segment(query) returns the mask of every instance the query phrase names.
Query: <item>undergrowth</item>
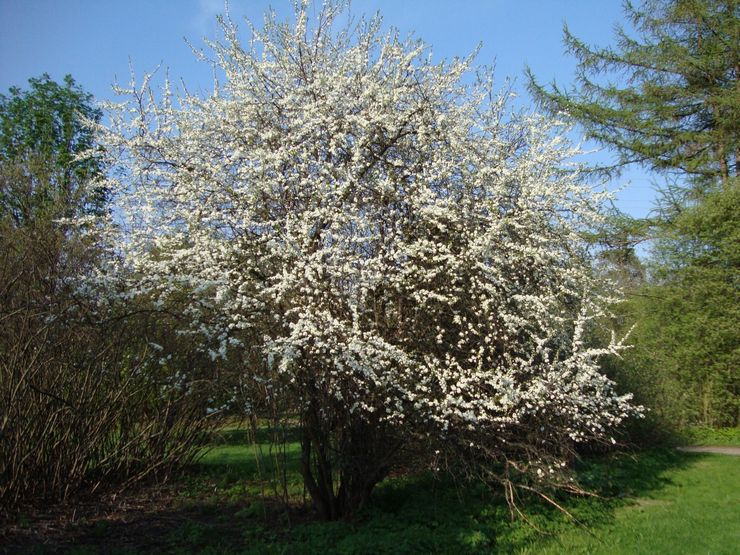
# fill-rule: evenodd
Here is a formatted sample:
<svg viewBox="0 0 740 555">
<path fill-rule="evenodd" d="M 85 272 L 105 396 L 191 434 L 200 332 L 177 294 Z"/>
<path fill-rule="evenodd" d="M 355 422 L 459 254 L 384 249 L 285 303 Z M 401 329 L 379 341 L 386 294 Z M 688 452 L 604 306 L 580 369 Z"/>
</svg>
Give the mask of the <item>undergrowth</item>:
<svg viewBox="0 0 740 555">
<path fill-rule="evenodd" d="M 166 511 L 142 514 L 135 523 L 137 532 L 132 534 L 133 521 L 87 524 L 67 545 L 71 553 L 199 553 L 206 554 L 335 553 L 339 554 L 470 553 L 661 553 L 694 552 L 731 553 L 737 541 L 737 502 L 740 491 L 740 466 L 737 459 L 726 456 L 682 453 L 667 449 L 646 450 L 639 453 L 596 457 L 580 461 L 575 469 L 580 482 L 599 497 L 557 497 L 575 520 L 537 498 L 524 496 L 520 500 L 528 521 L 511 519 L 504 497 L 477 483 L 458 483 L 429 474 L 396 476 L 378 485 L 370 504 L 351 522 L 318 522 L 304 506 L 305 496 L 297 470 L 298 444 L 291 441 L 284 450 L 277 450 L 265 442 L 247 445 L 245 431 L 224 431 L 201 460 L 175 482 L 173 506 Z M 27 552 L 42 553 L 53 552 L 53 548 L 38 545 Z M 289 487 L 276 487 L 282 472 Z"/>
</svg>

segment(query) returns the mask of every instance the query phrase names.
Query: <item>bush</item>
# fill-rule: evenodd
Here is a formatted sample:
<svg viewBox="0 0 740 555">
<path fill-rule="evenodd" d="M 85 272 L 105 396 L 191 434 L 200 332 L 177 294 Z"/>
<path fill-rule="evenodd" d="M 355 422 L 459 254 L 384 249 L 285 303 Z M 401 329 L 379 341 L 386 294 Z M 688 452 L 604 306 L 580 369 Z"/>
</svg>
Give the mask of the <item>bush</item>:
<svg viewBox="0 0 740 555">
<path fill-rule="evenodd" d="M 124 288 L 163 305 L 180 304 L 178 331 L 198 342 L 214 359 L 238 366 L 256 407 L 274 407 L 277 417 L 295 417 L 300 429 L 304 485 L 322 516 L 333 519 L 356 513 L 392 467 L 421 460 L 437 467 L 459 467 L 504 483 L 513 502 L 512 479 L 526 476 L 527 484 L 570 484 L 561 474 L 576 442 L 609 440 L 612 429 L 636 410 L 599 371 L 598 357 L 621 350 L 617 338 L 595 351 L 584 346 L 584 329 L 603 314 L 604 306 L 581 235 L 599 219 L 600 199 L 582 185 L 577 167 L 564 172 L 564 160 L 577 152 L 563 143 L 557 123 L 529 114 L 507 116 L 507 94 L 496 94 L 490 72 L 473 73 L 471 58 L 433 66 L 423 44 L 380 33 L 380 19 L 364 20 L 342 33 L 343 3 L 327 2 L 312 22 L 308 2 L 296 6 L 295 26 L 268 17 L 247 48 L 238 43 L 236 27 L 224 20 L 225 43 L 213 44 L 214 58 L 226 77 L 212 96 L 177 95 L 167 83 L 160 94 L 145 85 L 119 91 L 129 99 L 111 110 L 112 126 L 98 130 L 114 170 L 102 185 L 119 199 L 117 219 L 107 221 L 114 234 L 123 220 L 126 233 L 117 244 L 123 255 Z"/>
<path fill-rule="evenodd" d="M 92 274 L 97 258 L 95 246 L 72 229 L 38 213 L 21 224 L 5 212 L 0 220 L 0 504 L 5 512 L 29 502 L 45 503 L 126 486 L 148 477 L 166 478 L 176 466 L 189 460 L 195 452 L 205 421 L 205 390 L 192 387 L 192 380 L 176 378 L 172 366 L 158 364 L 159 355 L 151 342 L 167 333 L 166 320 L 153 326 L 145 310 L 132 310 L 131 303 L 101 310 L 94 295 L 81 293 L 81 277 Z M 23 177 L 6 167 L 2 177 L 5 190 Z"/>
</svg>

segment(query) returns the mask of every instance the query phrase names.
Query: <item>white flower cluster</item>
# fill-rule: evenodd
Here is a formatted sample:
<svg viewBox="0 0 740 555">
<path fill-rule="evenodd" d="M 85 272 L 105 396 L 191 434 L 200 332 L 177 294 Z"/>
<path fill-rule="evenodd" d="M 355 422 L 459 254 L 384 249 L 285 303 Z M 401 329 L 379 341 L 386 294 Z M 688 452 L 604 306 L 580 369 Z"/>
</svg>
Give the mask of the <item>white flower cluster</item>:
<svg viewBox="0 0 740 555">
<path fill-rule="evenodd" d="M 337 11 L 329 4 L 316 23 L 309 23 L 304 5 L 294 27 L 267 17 L 264 29 L 252 29 L 248 48 L 239 43 L 235 25 L 224 22 L 225 42 L 212 44 L 215 65 L 226 78 L 207 99 L 172 91 L 169 82 L 155 95 L 147 83 L 123 91 L 130 99 L 111 108 L 111 125 L 99 132 L 116 169 L 107 179 L 120 207 L 110 225 L 120 232 L 121 259 L 134 289 L 166 305 L 173 297 L 186 302 L 182 332 L 202 339 L 214 359 L 256 351 L 263 363 L 246 365 L 243 372 L 306 405 L 319 402 L 322 414 L 345 414 L 389 425 L 417 425 L 447 433 L 454 429 L 503 430 L 531 420 L 556 423 L 574 439 L 607 437 L 610 429 L 635 410 L 599 371 L 598 357 L 622 348 L 616 339 L 606 350 L 589 350 L 582 339 L 587 322 L 602 315 L 604 302 L 593 279 L 580 232 L 597 221 L 603 197 L 585 188 L 577 167 L 564 164 L 576 151 L 564 142 L 557 124 L 535 115 L 507 114 L 506 95 L 496 95 L 491 74 L 482 71 L 471 77 L 471 59 L 432 64 L 427 46 L 381 32 L 378 18 L 340 32 Z"/>
</svg>

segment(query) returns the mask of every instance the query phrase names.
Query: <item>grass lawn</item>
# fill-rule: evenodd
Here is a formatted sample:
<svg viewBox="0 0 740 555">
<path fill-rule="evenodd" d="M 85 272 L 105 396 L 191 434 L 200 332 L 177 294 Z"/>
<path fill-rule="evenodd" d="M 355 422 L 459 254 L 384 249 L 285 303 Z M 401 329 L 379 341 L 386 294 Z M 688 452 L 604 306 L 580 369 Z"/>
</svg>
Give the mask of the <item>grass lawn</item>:
<svg viewBox="0 0 740 555">
<path fill-rule="evenodd" d="M 740 546 L 740 458 L 726 455 L 707 454 L 682 457 L 682 464 L 661 474 L 662 486 L 650 491 L 646 491 L 623 506 L 615 508 L 606 520 L 592 529 L 593 536 L 573 528 L 561 531 L 555 539 L 521 552 L 549 554 L 575 553 L 592 554 L 735 554 Z"/>
<path fill-rule="evenodd" d="M 118 518 L 97 519 L 77 524 L 66 538 L 19 548 L 20 553 L 52 553 L 59 549 L 67 553 L 282 553 L 291 554 L 328 553 L 367 554 L 392 553 L 509 553 L 532 554 L 593 553 L 616 554 L 736 553 L 740 540 L 740 458 L 723 455 L 680 453 L 670 450 L 644 451 L 635 456 L 603 457 L 583 462 L 578 467 L 579 479 L 603 498 L 561 498 L 562 502 L 583 525 L 572 522 L 560 512 L 535 499 L 524 499 L 523 507 L 534 527 L 520 520 L 512 522 L 504 500 L 477 484 L 455 484 L 426 475 L 388 479 L 377 488 L 371 505 L 353 523 L 317 523 L 300 506 L 304 490 L 295 469 L 299 453 L 297 444 L 290 441 L 284 451 L 270 450 L 268 438 L 260 438 L 259 447 L 245 445 L 245 432 L 233 430 L 224 433 L 220 443 L 207 452 L 196 466 L 170 486 L 166 503 L 155 503 Z M 284 471 L 288 479 L 287 491 L 274 487 L 272 478 Z M 278 500 L 282 495 L 292 500 L 288 510 Z"/>
</svg>

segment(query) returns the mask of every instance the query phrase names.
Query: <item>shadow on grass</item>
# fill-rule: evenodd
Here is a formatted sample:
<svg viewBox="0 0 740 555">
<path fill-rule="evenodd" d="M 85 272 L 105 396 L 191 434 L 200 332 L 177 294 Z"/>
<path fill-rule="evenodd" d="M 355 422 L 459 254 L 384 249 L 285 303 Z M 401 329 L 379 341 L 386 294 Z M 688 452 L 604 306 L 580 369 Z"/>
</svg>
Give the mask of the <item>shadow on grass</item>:
<svg viewBox="0 0 740 555">
<path fill-rule="evenodd" d="M 117 520 L 102 520 L 74 527 L 55 543 L 25 545 L 25 553 L 329 553 L 504 553 L 533 552 L 553 534 L 575 526 L 567 517 L 547 503 L 534 497 L 522 497 L 523 508 L 530 520 L 541 532 L 520 520 L 512 522 L 504 499 L 480 484 L 458 485 L 424 475 L 393 478 L 379 485 L 369 506 L 351 522 L 317 522 L 307 508 L 290 508 L 247 487 L 233 496 L 225 484 L 216 486 L 209 494 L 186 498 L 179 494 L 174 497 L 172 507 L 142 511 Z M 591 528 L 614 520 L 614 510 L 631 498 L 648 496 L 668 483 L 667 473 L 695 462 L 702 456 L 665 450 L 655 450 L 629 455 L 601 457 L 582 461 L 576 469 L 581 483 L 604 497 L 600 498 L 558 497 L 559 501 L 583 524 Z M 226 477 L 246 483 L 253 479 L 254 466 L 232 466 L 228 457 L 216 456 L 209 461 L 202 462 L 190 473 L 189 478 L 212 486 L 213 480 Z M 240 446 L 226 444 L 217 449 L 235 448 Z M 175 484 L 175 489 L 183 485 L 183 478 Z"/>
</svg>

